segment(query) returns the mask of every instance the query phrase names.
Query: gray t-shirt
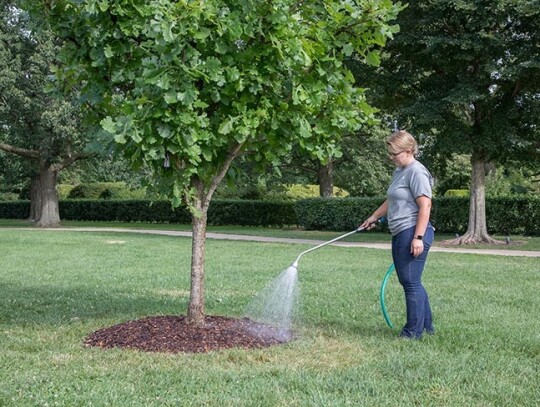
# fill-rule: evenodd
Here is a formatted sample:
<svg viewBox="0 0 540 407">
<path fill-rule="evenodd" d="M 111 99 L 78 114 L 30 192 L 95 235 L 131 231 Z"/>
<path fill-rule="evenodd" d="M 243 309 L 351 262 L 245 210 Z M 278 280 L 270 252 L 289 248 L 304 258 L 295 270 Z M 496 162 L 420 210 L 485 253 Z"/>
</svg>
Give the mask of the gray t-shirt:
<svg viewBox="0 0 540 407">
<path fill-rule="evenodd" d="M 394 173 L 392 181 L 387 191 L 388 209 L 387 217 L 390 231 L 394 236 L 406 229 L 416 225 L 419 208 L 415 199 L 421 196 L 425 196 L 431 199 L 432 195 L 433 178 L 427 169 L 419 162 L 415 160 L 405 168 L 397 168 Z"/>
</svg>

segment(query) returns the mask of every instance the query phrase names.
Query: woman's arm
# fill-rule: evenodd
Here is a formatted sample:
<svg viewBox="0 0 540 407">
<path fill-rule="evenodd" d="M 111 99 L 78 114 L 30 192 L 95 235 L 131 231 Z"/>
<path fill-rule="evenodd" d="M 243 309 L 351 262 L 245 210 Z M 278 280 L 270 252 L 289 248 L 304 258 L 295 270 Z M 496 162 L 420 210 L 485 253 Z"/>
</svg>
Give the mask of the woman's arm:
<svg viewBox="0 0 540 407">
<path fill-rule="evenodd" d="M 416 202 L 419 208 L 414 237 L 411 243 L 411 254 L 416 257 L 422 253 L 424 249 L 424 245 L 422 240 L 416 239 L 416 236 L 424 236 L 426 231 L 430 216 L 431 208 L 431 199 L 426 196 L 421 196 L 416 198 Z"/>
<path fill-rule="evenodd" d="M 388 202 L 389 201 L 385 200 L 378 209 L 374 211 L 374 213 L 361 224 L 360 227 L 368 230 L 376 226 L 375 225 L 375 224 L 379 218 L 386 215 L 388 210 Z"/>
</svg>

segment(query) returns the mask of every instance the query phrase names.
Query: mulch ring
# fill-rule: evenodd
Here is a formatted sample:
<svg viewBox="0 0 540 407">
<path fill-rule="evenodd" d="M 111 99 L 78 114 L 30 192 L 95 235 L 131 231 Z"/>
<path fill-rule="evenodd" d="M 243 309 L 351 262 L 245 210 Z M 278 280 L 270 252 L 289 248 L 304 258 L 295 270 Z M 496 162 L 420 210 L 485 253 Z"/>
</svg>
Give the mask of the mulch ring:
<svg viewBox="0 0 540 407">
<path fill-rule="evenodd" d="M 241 348 L 252 349 L 268 347 L 285 343 L 292 340 L 291 332 L 283 332 L 274 327 L 256 322 L 247 318 L 237 319 L 220 316 L 206 316 L 203 326 L 199 327 L 187 323 L 185 316 L 154 316 L 126 322 L 96 331 L 89 335 L 84 342 L 86 347 L 95 346 L 105 348 L 129 348 L 148 352 L 185 353 L 202 353 L 231 348 Z"/>
</svg>

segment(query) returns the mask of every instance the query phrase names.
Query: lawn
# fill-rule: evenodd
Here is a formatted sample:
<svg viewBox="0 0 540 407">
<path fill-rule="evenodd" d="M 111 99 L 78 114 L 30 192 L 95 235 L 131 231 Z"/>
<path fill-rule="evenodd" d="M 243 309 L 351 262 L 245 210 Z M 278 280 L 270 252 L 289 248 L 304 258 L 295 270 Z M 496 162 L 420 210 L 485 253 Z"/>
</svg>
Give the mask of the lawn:
<svg viewBox="0 0 540 407">
<path fill-rule="evenodd" d="M 300 293 L 300 317 L 296 323 L 297 339 L 289 344 L 258 350 L 230 350 L 204 354 L 159 354 L 117 349 L 84 348 L 84 337 L 97 329 L 145 316 L 185 314 L 189 293 L 190 238 L 99 232 L 60 232 L 26 229 L 10 230 L 0 229 L 2 256 L 0 271 L 0 406 L 334 406 L 536 406 L 540 397 L 540 267 L 538 259 L 468 254 L 431 253 L 424 280 L 431 297 L 437 333 L 420 341 L 401 340 L 384 322 L 379 305 L 379 287 L 391 260 L 387 250 L 327 247 L 302 257 L 299 269 Z M 243 317 L 248 304 L 309 245 L 208 240 L 207 247 L 206 314 Z M 394 275 L 387 287 L 387 307 L 394 324 L 399 326 L 403 320 L 402 296 Z"/>
</svg>

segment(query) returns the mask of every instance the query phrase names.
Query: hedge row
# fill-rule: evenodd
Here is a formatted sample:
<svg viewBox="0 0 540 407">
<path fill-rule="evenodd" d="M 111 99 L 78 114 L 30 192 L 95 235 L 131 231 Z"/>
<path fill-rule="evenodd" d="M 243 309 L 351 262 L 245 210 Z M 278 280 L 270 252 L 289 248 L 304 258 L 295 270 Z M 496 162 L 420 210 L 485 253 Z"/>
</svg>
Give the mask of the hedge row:
<svg viewBox="0 0 540 407">
<path fill-rule="evenodd" d="M 208 224 L 215 225 L 272 226 L 297 225 L 309 230 L 330 230 L 339 231 L 352 230 L 378 207 L 384 198 L 314 198 L 300 200 L 294 203 L 247 200 L 214 200 L 209 208 Z M 172 209 L 169 201 L 129 200 L 62 200 L 60 204 L 60 216 L 64 220 L 174 223 L 190 223 L 191 217 L 186 208 Z M 500 198 L 488 198 L 486 205 L 488 232 L 494 234 L 503 234 L 540 236 L 540 198 L 532 197 Z M 469 210 L 469 199 L 461 197 L 438 197 L 433 199 L 432 222 L 438 232 L 463 234 L 467 229 Z M 13 202 L 0 202 L 0 218 L 9 219 L 23 219 L 29 217 L 29 201 L 15 201 Z"/>
<path fill-rule="evenodd" d="M 361 220 L 365 219 L 380 205 L 384 198 L 359 198 L 325 199 L 318 198 L 299 201 L 295 207 L 299 225 L 307 229 L 318 230 L 353 230 Z M 486 200 L 487 229 L 490 234 L 540 236 L 540 197 L 493 197 Z M 469 213 L 469 197 L 435 197 L 433 203 L 431 221 L 438 232 L 443 233 L 457 233 L 462 234 L 467 230 Z"/>
<path fill-rule="evenodd" d="M 130 200 L 63 200 L 59 202 L 61 220 L 88 221 L 108 221 L 162 223 L 177 223 L 184 224 L 191 223 L 191 216 L 188 210 L 183 207 L 172 209 L 170 201 Z M 294 208 L 294 203 L 287 202 L 222 200 L 214 200 L 209 208 L 208 221 L 210 225 L 274 226 L 293 225 L 297 224 Z M 29 216 L 30 205 L 29 201 L 17 201 L 13 202 L 0 202 L 0 218 L 9 219 L 23 219 Z"/>
</svg>

